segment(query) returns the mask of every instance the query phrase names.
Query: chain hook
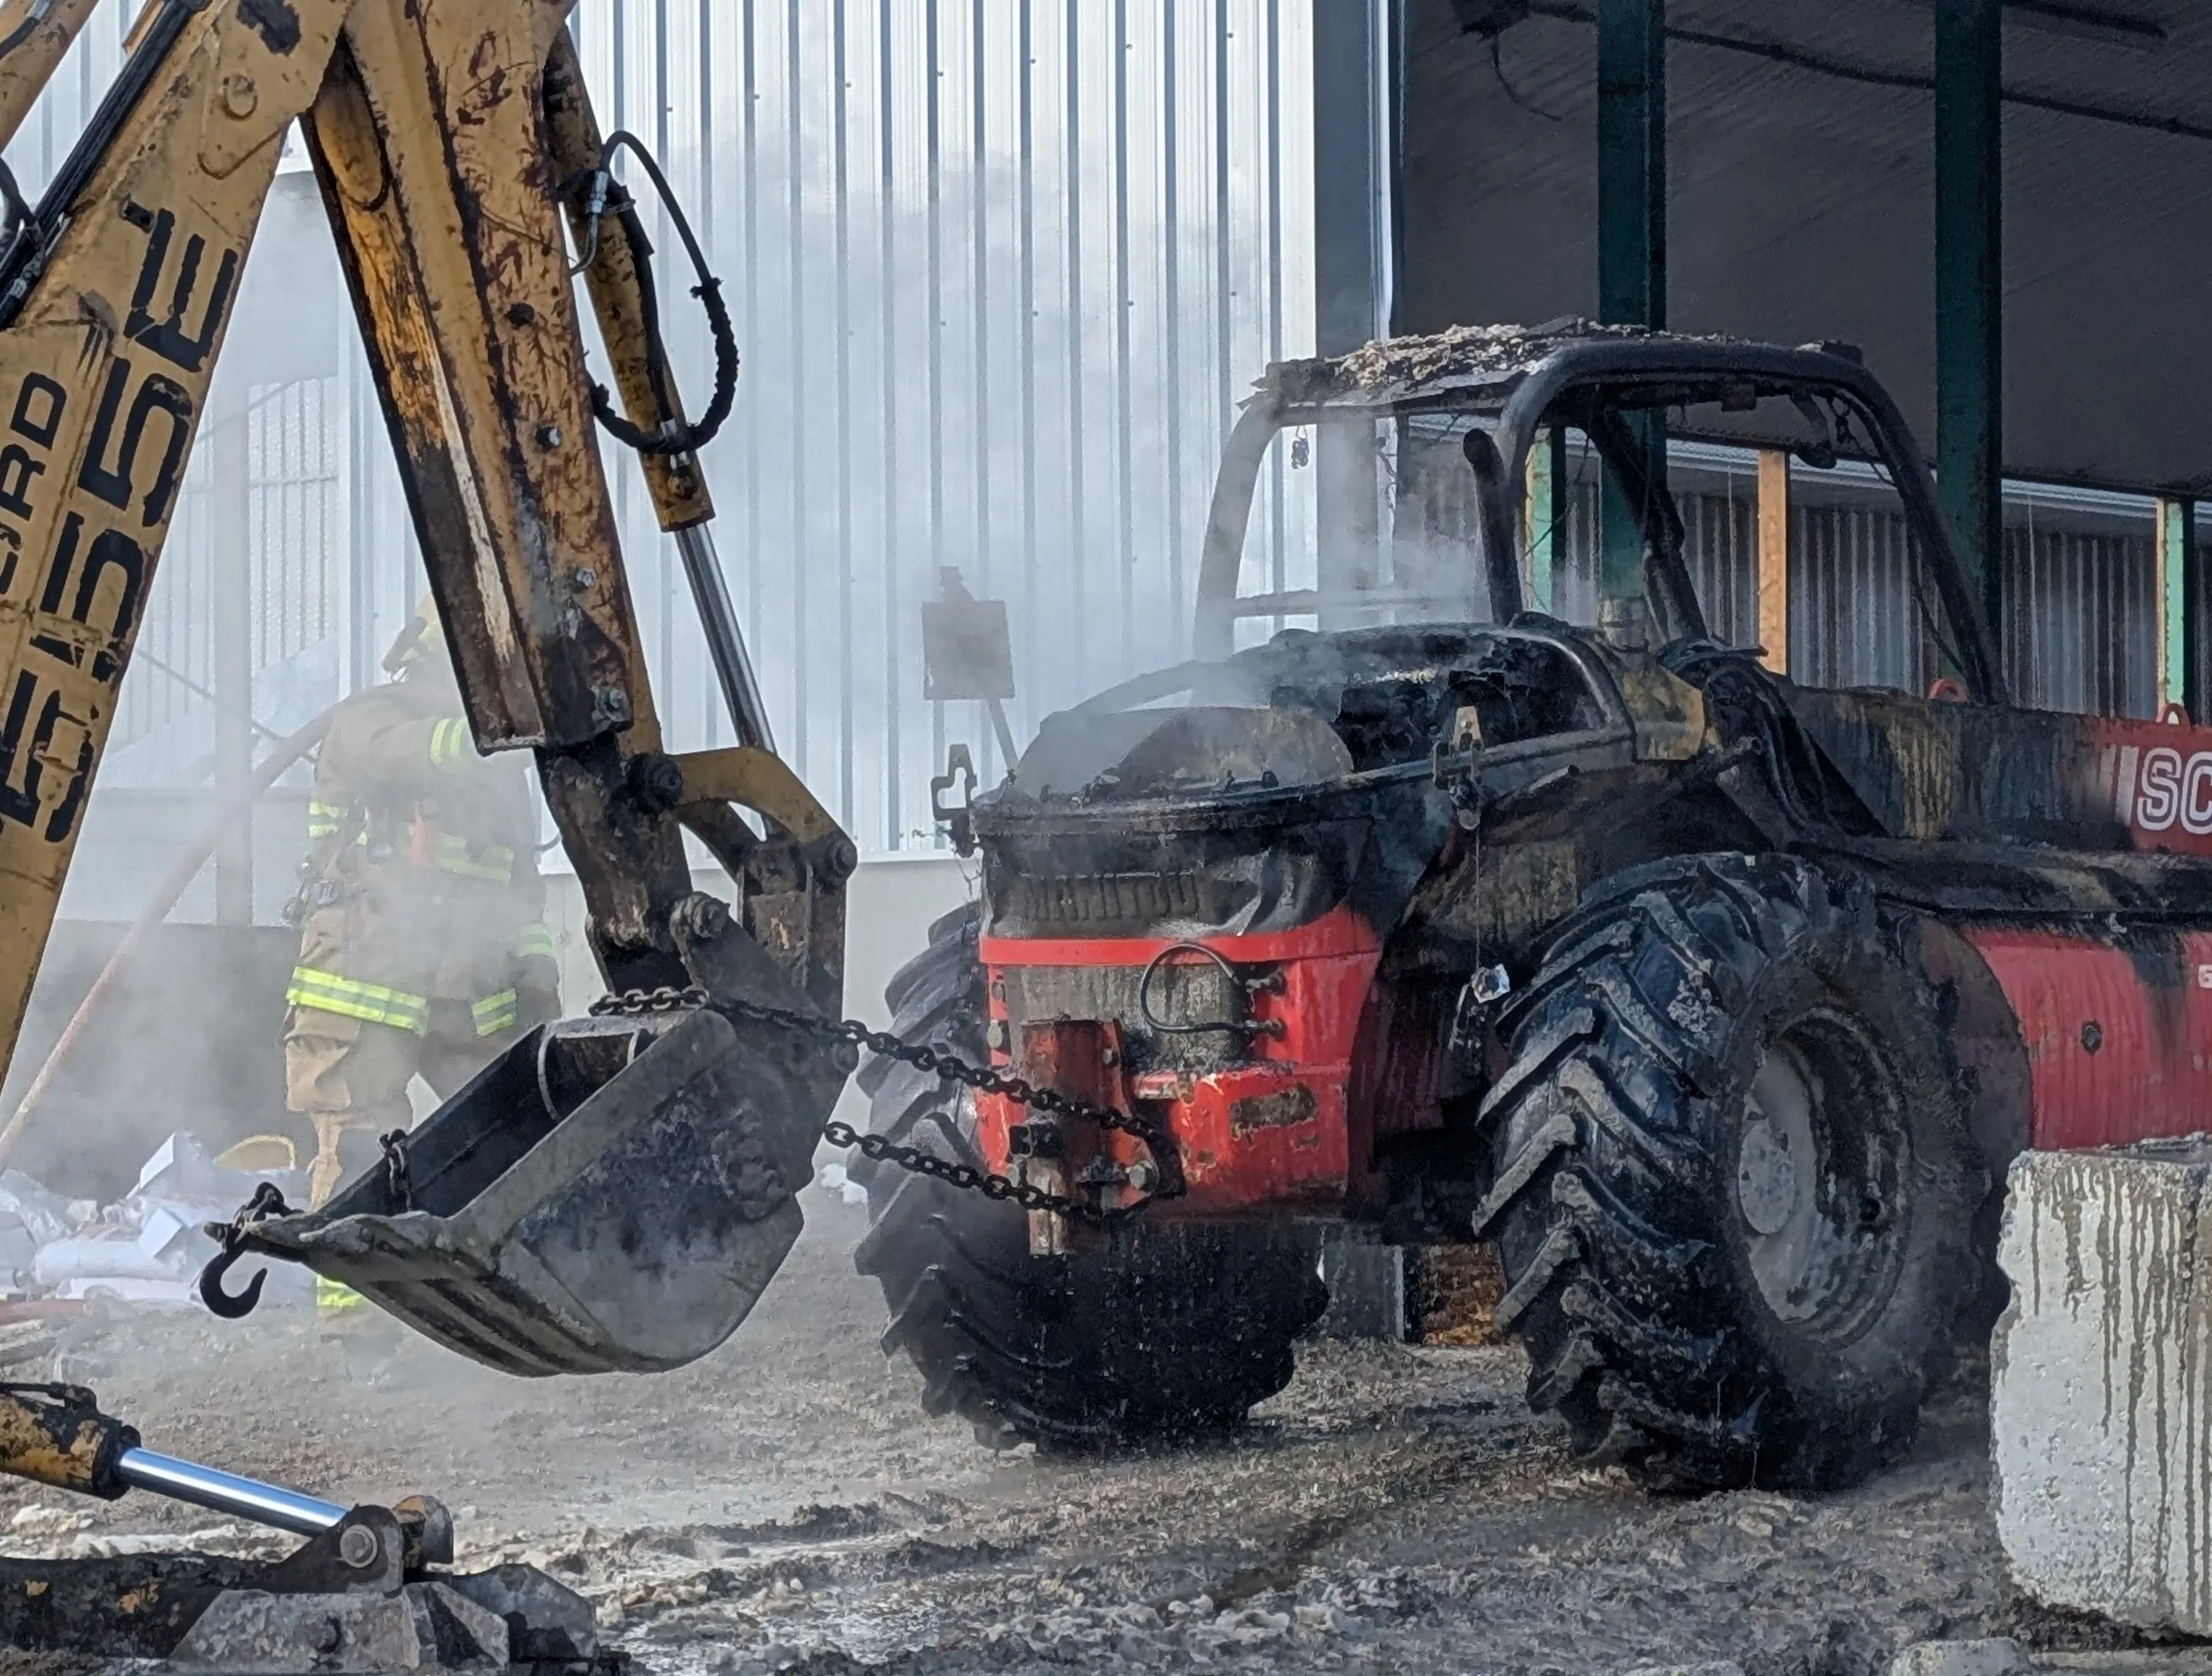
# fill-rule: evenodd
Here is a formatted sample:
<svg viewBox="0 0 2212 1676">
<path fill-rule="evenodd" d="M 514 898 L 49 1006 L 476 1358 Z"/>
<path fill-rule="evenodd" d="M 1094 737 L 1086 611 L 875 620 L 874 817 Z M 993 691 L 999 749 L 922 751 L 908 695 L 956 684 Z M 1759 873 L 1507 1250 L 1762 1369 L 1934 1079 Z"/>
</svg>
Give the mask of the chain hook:
<svg viewBox="0 0 2212 1676">
<path fill-rule="evenodd" d="M 222 1284 L 229 1271 L 247 1255 L 244 1237 L 249 1226 L 264 1220 L 293 1214 L 276 1186 L 265 1181 L 258 1184 L 254 1194 L 228 1224 L 208 1224 L 203 1230 L 222 1248 L 218 1254 L 202 1269 L 196 1289 L 210 1314 L 227 1321 L 242 1319 L 252 1313 L 259 1301 L 269 1273 L 265 1267 L 257 1272 L 239 1293 L 226 1292 Z"/>
</svg>

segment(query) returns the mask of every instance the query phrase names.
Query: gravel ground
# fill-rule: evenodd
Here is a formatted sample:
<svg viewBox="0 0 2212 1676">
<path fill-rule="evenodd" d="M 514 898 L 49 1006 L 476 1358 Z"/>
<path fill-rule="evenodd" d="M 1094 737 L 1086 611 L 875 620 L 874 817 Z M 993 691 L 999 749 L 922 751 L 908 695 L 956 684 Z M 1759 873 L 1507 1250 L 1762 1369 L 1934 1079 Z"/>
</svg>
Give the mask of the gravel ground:
<svg viewBox="0 0 2212 1676">
<path fill-rule="evenodd" d="M 2011 1590 L 1990 1525 L 1982 1394 L 1967 1376 L 1934 1408 L 1914 1458 L 1856 1492 L 1810 1502 L 1755 1493 L 1666 1502 L 1566 1460 L 1553 1427 L 1528 1412 L 1511 1351 L 1313 1344 L 1295 1382 L 1237 1438 L 1204 1448 L 1082 1460 L 981 1451 L 963 1425 L 924 1416 L 912 1370 L 878 1352 L 879 1297 L 849 1269 L 860 1214 L 814 1191 L 806 1238 L 753 1320 L 714 1358 L 659 1378 L 519 1382 L 476 1369 L 412 1339 L 386 1357 L 318 1339 L 311 1323 L 270 1311 L 237 1325 L 139 1315 L 73 1327 L 59 1362 L 160 1448 L 348 1502 L 434 1492 L 458 1511 L 465 1564 L 522 1558 L 547 1567 L 599 1602 L 603 1619 L 648 1673 L 1006 1670 L 1081 1666 L 1259 1671 L 1577 1673 L 1729 1658 L 1754 1676 L 1869 1676 L 1900 1645 L 1928 1638 L 2009 1634 L 2044 1649 L 2134 1646 L 2128 1637 L 2035 1610 Z M 251 1550 L 262 1538 L 143 1497 L 106 1507 L 0 1485 L 0 1531 L 15 1553 L 114 1552 L 153 1542 Z"/>
</svg>

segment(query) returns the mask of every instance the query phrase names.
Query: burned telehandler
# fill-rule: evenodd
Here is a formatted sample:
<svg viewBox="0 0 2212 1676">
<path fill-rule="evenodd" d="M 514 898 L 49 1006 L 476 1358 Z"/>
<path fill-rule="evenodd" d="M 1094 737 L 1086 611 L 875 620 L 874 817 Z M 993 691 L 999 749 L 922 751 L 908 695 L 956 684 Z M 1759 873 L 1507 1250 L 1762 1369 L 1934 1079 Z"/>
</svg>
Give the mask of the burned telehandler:
<svg viewBox="0 0 2212 1676">
<path fill-rule="evenodd" d="M 933 1040 L 1068 1101 L 1047 1113 L 880 1058 L 863 1071 L 878 1134 L 862 1270 L 880 1278 L 892 1315 L 884 1342 L 915 1358 L 932 1396 L 993 1437 L 1063 1444 L 1172 1433 L 1231 1421 L 1288 1380 L 1294 1341 L 1325 1304 L 1314 1263 L 1319 1229 L 1350 1218 L 1400 1241 L 1495 1241 L 1509 1281 L 1496 1315 L 1528 1349 L 1531 1401 L 1564 1418 L 1579 1449 L 1658 1486 L 1845 1484 L 1900 1447 L 1961 1333 L 1989 1321 L 1996 1193 L 2015 1152 L 2201 1128 L 2212 997 L 2212 731 L 2013 707 L 1975 592 L 1902 416 L 1856 354 L 1571 325 L 1461 331 L 1272 368 L 1230 440 L 1206 540 L 1193 662 L 1122 684 L 1046 721 L 1001 786 L 949 811 L 957 839 L 981 853 L 981 902 L 945 920 L 890 991 L 897 1036 Z M 1797 685 L 1709 626 L 1658 440 L 1761 443 L 1887 497 L 1902 631 L 1937 678 L 1901 691 Z M 1448 458 L 1465 512 L 1455 539 L 1337 563 L 1367 592 L 1238 594 L 1243 535 L 1267 448 L 1304 426 L 1393 451 L 1402 531 L 1416 452 Z M 1526 608 L 1529 461 L 1568 428 L 1595 452 L 1635 535 L 1629 575 L 1584 629 Z M 1332 610 L 1365 621 L 1237 647 L 1238 624 Z"/>
</svg>

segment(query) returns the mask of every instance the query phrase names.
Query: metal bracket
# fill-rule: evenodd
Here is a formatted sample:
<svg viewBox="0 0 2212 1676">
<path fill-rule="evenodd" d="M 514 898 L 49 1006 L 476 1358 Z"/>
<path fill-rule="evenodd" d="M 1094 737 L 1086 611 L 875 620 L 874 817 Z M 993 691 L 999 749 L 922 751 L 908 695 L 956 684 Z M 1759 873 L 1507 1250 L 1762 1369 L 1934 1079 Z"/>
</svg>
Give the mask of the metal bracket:
<svg viewBox="0 0 2212 1676">
<path fill-rule="evenodd" d="M 676 816 L 714 854 L 743 892 L 736 908 L 744 931 L 773 957 L 787 980 L 818 1010 L 832 1017 L 842 1011 L 846 887 L 860 863 L 856 845 L 783 760 L 763 750 L 739 748 L 685 755 L 673 759 L 682 775 Z M 734 811 L 750 810 L 767 822 L 769 837 L 763 842 Z M 695 981 L 712 982 L 693 966 Z"/>
<path fill-rule="evenodd" d="M 507 1676 L 518 1665 L 572 1676 L 610 1669 L 620 1657 L 600 1650 L 591 1604 L 533 1568 L 514 1566 L 474 1576 L 426 1570 L 440 1543 L 417 1511 L 413 1532 L 404 1503 L 401 1510 L 362 1506 L 281 1562 L 258 1563 L 191 1553 L 82 1560 L 0 1560 L 0 1643 L 27 1653 L 158 1661 L 152 1671 L 268 1676 L 312 1670 L 322 1676 L 368 1676 L 398 1669 L 428 1676 Z"/>
<path fill-rule="evenodd" d="M 1432 744 L 1431 761 L 1431 782 L 1449 797 L 1459 827 L 1472 832 L 1480 823 L 1481 810 L 1480 767 L 1485 742 L 1479 708 L 1470 705 L 1457 707 L 1447 732 Z"/>
<path fill-rule="evenodd" d="M 710 802 L 732 802 L 763 816 L 805 846 L 847 838 L 840 827 L 784 760 L 768 750 L 750 747 L 735 747 L 676 756 L 673 760 L 683 774 L 679 808 Z"/>
<path fill-rule="evenodd" d="M 1456 1001 L 1448 1042 L 1449 1058 L 1475 1072 L 1482 1066 L 1488 1031 L 1498 1005 L 1509 998 L 1513 986 L 1505 967 L 1495 965 L 1477 970 L 1465 983 Z"/>
<path fill-rule="evenodd" d="M 933 778 L 930 783 L 932 815 L 936 824 L 947 831 L 956 853 L 964 859 L 974 854 L 976 847 L 974 831 L 972 809 L 978 778 L 969 748 L 963 743 L 954 743 L 949 749 L 945 773 Z M 944 794 L 957 786 L 960 788 L 962 800 L 957 805 L 947 805 Z"/>
</svg>

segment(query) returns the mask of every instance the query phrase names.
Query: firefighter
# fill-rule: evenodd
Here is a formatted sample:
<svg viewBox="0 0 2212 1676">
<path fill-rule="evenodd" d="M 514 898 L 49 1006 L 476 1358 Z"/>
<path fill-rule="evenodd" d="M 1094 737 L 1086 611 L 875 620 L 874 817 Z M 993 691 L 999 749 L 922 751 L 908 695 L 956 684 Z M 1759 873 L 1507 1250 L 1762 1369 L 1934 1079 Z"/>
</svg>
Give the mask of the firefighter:
<svg viewBox="0 0 2212 1676">
<path fill-rule="evenodd" d="M 536 812 L 523 762 L 514 755 L 488 760 L 476 751 L 435 611 L 427 599 L 384 662 L 394 681 L 355 695 L 337 708 L 318 762 L 308 820 L 312 845 L 293 910 L 302 932 L 284 1037 L 289 1106 L 312 1121 L 317 1146 L 310 1178 L 311 1203 L 321 1206 L 343 1178 L 378 1158 L 380 1138 L 410 1126 L 410 1081 L 418 1074 L 441 1098 L 448 1097 L 530 1028 L 558 1014 L 557 970 L 536 861 Z M 361 1303 L 346 1289 L 324 1282 L 318 1296 L 326 1312 Z"/>
</svg>

